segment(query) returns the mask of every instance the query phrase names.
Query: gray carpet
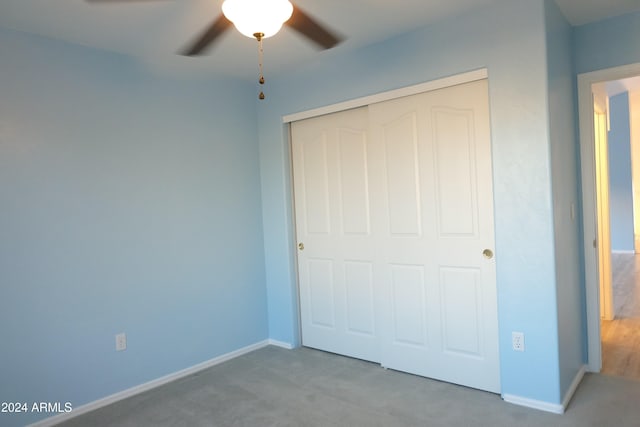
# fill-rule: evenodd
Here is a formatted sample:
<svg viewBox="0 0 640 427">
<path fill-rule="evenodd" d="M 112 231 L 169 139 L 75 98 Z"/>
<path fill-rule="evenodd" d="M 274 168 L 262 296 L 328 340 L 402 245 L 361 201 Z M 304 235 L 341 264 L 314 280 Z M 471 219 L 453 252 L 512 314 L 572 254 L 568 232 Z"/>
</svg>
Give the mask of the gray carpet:
<svg viewBox="0 0 640 427">
<path fill-rule="evenodd" d="M 258 427 L 281 426 L 448 426 L 524 427 L 529 426 L 640 426 L 640 382 L 615 377 L 587 374 L 565 414 L 556 415 L 505 403 L 496 395 L 389 370 L 383 369 L 378 365 L 305 348 L 293 350 L 267 347 L 188 377 L 73 419 L 61 425 L 66 427 L 136 426 L 254 426 Z"/>
</svg>

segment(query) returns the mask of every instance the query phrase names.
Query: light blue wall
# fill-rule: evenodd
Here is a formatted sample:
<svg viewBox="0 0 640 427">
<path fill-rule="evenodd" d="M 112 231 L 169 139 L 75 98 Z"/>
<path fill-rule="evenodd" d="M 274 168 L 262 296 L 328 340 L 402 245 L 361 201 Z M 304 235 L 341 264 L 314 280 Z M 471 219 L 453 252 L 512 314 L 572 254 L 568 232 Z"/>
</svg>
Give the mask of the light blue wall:
<svg viewBox="0 0 640 427">
<path fill-rule="evenodd" d="M 262 214 L 254 86 L 244 82 L 211 78 L 206 81 L 185 81 L 151 74 L 127 58 L 0 29 L 0 312 L 0 401 L 69 401 L 75 407 L 268 338 L 261 218 Z M 0 425 L 9 426 L 33 422 L 37 416 L 0 416 Z M 128 348 L 123 352 L 115 352 L 114 333 L 127 332 Z"/>
<path fill-rule="evenodd" d="M 585 317 L 584 305 L 585 295 L 582 278 L 580 221 L 578 147 L 575 129 L 576 103 L 572 54 L 572 29 L 553 0 L 546 0 L 545 4 L 547 33 L 549 130 L 551 154 L 553 205 L 555 236 L 555 257 L 557 296 L 557 310 L 560 377 L 560 391 L 562 397 L 568 391 L 574 379 L 586 360 L 586 340 L 583 326 Z"/>
<path fill-rule="evenodd" d="M 573 44 L 575 72 L 579 74 L 627 65 L 640 63 L 640 21 L 640 13 L 636 13 L 608 19 L 574 28 L 574 39 Z"/>
<path fill-rule="evenodd" d="M 640 63 L 640 13 L 625 15 L 578 27 L 574 29 L 574 49 L 576 70 L 578 74 L 632 64 Z M 628 184 L 627 177 L 618 177 L 618 172 L 626 174 L 626 164 L 629 160 L 628 149 L 626 154 L 614 149 L 609 155 L 620 160 L 610 159 L 612 177 L 616 181 L 611 200 L 612 218 L 612 248 L 619 250 L 633 250 L 633 233 L 632 210 L 627 193 Z M 611 117 L 615 120 L 620 113 L 614 113 Z M 628 104 L 625 112 L 628 118 Z M 620 105 L 615 102 L 613 108 Z M 617 139 L 616 135 L 614 130 L 613 138 Z M 623 191 L 619 190 L 622 185 Z"/>
<path fill-rule="evenodd" d="M 578 74 L 630 64 L 640 63 L 640 22 L 640 12 L 639 12 L 576 27 L 574 31 L 574 47 L 576 72 Z"/>
<path fill-rule="evenodd" d="M 495 5 L 438 23 L 412 33 L 344 55 L 331 51 L 318 54 L 317 59 L 295 70 L 270 78 L 268 97 L 259 107 L 260 153 L 263 199 L 270 337 L 282 341 L 298 343 L 297 304 L 294 264 L 294 239 L 292 225 L 290 167 L 286 134 L 281 117 L 288 114 L 484 67 L 488 68 L 489 77 L 494 173 L 497 279 L 499 306 L 502 393 L 555 403 L 561 402 L 558 344 L 558 331 L 554 233 L 548 116 L 548 100 L 545 13 L 543 0 L 500 0 Z M 525 332 L 527 351 L 519 354 L 511 350 L 511 331 Z M 576 235 L 568 233 L 566 240 L 571 245 Z M 567 192 L 576 191 L 570 183 Z M 570 136 L 562 127 L 562 136 Z"/>
<path fill-rule="evenodd" d="M 629 96 L 626 92 L 610 98 L 609 108 L 610 112 L 610 129 L 608 136 L 610 204 L 611 246 L 613 251 L 634 251 L 633 195 L 631 163 L 631 149 Z"/>
<path fill-rule="evenodd" d="M 571 154 L 572 131 L 561 118 L 570 119 L 566 25 L 551 0 L 499 0 L 494 5 L 343 56 L 337 50 L 319 53 L 317 60 L 268 80 L 267 99 L 255 106 L 254 86 L 224 78 L 188 82 L 153 75 L 126 58 L 7 31 L 0 31 L 0 198 L 3 204 L 0 214 L 0 320 L 2 347 L 0 399 L 72 401 L 76 406 L 177 370 L 262 339 L 269 338 L 299 344 L 287 133 L 281 117 L 288 114 L 483 67 L 489 70 L 494 176 L 502 392 L 558 404 L 577 366 L 582 335 L 577 325 L 575 258 L 562 256 L 576 246 L 575 224 L 567 218 L 567 201 L 575 197 L 574 158 Z M 575 71 L 579 73 L 640 61 L 640 13 L 580 27 L 574 30 Z M 525 332 L 527 352 L 511 352 L 510 339 L 513 330 Z M 129 349 L 122 353 L 113 352 L 113 335 L 122 330 L 129 335 Z M 20 425 L 33 419 L 0 419 L 0 425 Z M 264 226 L 264 255 L 260 237 Z"/>
<path fill-rule="evenodd" d="M 640 13 L 625 15 L 578 27 L 574 29 L 574 49 L 576 70 L 578 74 L 632 64 L 640 63 Z M 616 181 L 612 185 L 612 197 L 611 201 L 612 217 L 612 248 L 619 250 L 633 250 L 633 237 L 632 210 L 627 193 L 628 183 L 625 170 L 630 155 L 615 149 L 609 154 L 619 161 L 610 158 L 612 178 Z M 617 139 L 616 133 L 620 126 L 616 125 L 613 138 Z M 619 104 L 614 101 L 612 108 L 618 108 Z M 617 172 L 624 173 L 626 177 L 619 177 Z M 614 113 L 612 117 L 614 121 L 619 113 Z M 628 105 L 625 112 L 628 118 Z"/>
</svg>

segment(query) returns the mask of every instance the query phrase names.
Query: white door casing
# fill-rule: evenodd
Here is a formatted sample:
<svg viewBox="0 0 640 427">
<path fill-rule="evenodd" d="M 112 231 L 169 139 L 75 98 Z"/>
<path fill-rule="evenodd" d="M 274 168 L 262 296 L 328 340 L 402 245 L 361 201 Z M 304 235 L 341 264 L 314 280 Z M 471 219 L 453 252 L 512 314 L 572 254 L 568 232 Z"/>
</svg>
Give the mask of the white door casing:
<svg viewBox="0 0 640 427">
<path fill-rule="evenodd" d="M 614 316 L 612 281 L 611 252 L 610 217 L 609 192 L 609 175 L 607 109 L 599 111 L 594 102 L 594 125 L 595 151 L 596 189 L 597 193 L 596 202 L 599 226 L 597 241 L 599 282 L 600 286 L 600 317 L 605 320 L 613 320 Z"/>
<path fill-rule="evenodd" d="M 497 302 L 495 277 L 493 203 L 487 82 L 482 80 L 293 123 L 291 127 L 297 240 L 303 246 L 298 252 L 302 337 L 304 345 L 377 362 L 383 366 L 499 393 Z"/>
<path fill-rule="evenodd" d="M 584 244 L 583 251 L 584 255 L 586 296 L 588 369 L 591 372 L 599 372 L 602 365 L 600 322 L 600 301 L 599 258 L 597 248 L 597 237 L 599 230 L 597 204 L 596 196 L 597 192 L 596 178 L 594 124 L 594 107 L 592 91 L 593 85 L 605 81 L 617 80 L 640 75 L 640 63 L 594 71 L 578 75 L 578 103 L 580 135 L 580 148 L 582 196 L 582 208 Z"/>
<path fill-rule="evenodd" d="M 640 89 L 629 90 L 630 129 L 632 167 L 633 208 L 634 226 L 634 250 L 636 254 L 640 254 Z"/>
</svg>

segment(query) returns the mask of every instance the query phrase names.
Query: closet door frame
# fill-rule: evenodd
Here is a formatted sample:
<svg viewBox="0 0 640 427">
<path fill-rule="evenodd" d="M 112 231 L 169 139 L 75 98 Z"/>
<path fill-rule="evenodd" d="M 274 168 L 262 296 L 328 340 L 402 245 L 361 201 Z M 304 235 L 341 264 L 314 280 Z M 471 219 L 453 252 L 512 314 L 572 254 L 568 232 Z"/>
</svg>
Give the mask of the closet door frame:
<svg viewBox="0 0 640 427">
<path fill-rule="evenodd" d="M 468 83 L 489 78 L 488 69 L 482 68 L 397 89 L 387 91 L 317 108 L 289 114 L 282 117 L 282 122 L 286 127 L 285 134 L 287 138 L 288 154 L 290 160 L 289 169 L 289 181 L 290 207 L 292 215 L 292 221 L 295 221 L 296 216 L 293 196 L 294 192 L 293 185 L 293 161 L 291 129 L 290 123 L 297 121 L 342 111 L 366 106 L 377 103 L 457 85 Z M 299 281 L 297 239 L 295 228 L 295 223 L 292 223 L 293 229 L 290 244 L 294 254 L 292 260 L 295 285 L 294 292 L 294 299 L 297 312 L 297 342 L 302 344 L 301 311 L 299 290 L 300 286 Z"/>
</svg>

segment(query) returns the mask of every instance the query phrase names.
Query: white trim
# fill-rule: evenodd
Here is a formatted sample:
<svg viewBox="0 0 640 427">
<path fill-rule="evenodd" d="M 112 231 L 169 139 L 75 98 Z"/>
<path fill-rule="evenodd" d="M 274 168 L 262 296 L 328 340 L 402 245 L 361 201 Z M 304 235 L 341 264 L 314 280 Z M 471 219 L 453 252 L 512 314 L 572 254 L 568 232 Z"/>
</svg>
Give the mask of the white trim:
<svg viewBox="0 0 640 427">
<path fill-rule="evenodd" d="M 583 365 L 579 370 L 566 393 L 564 398 L 561 404 L 556 404 L 509 394 L 502 395 L 503 401 L 513 404 L 556 414 L 564 414 L 571 400 L 582 380 L 586 371 L 586 366 Z"/>
<path fill-rule="evenodd" d="M 283 117 L 283 123 L 287 123 L 351 109 L 402 97 L 435 90 L 488 78 L 488 72 L 486 68 L 476 70 L 439 79 L 423 83 L 359 98 L 306 111 L 290 114 Z"/>
<path fill-rule="evenodd" d="M 96 400 L 75 408 L 70 412 L 53 416 L 29 425 L 28 427 L 50 427 L 60 423 L 127 398 L 131 397 L 193 374 L 216 365 L 270 345 L 275 345 L 284 344 L 286 349 L 286 343 L 277 343 L 270 340 L 264 340 L 259 342 L 217 357 L 190 367 L 116 393 L 101 399 Z"/>
<path fill-rule="evenodd" d="M 504 401 L 513 404 L 543 411 L 558 414 L 564 414 L 564 408 L 562 404 L 555 404 L 543 401 L 521 397 L 516 395 L 504 394 L 502 397 Z"/>
<path fill-rule="evenodd" d="M 582 173 L 583 224 L 587 321 L 588 357 L 588 371 L 593 372 L 600 372 L 602 360 L 601 349 L 599 288 L 597 257 L 593 243 L 597 235 L 597 224 L 595 191 L 594 138 L 593 117 L 592 84 L 600 82 L 620 79 L 640 75 L 640 63 L 591 72 L 578 75 L 578 89 L 581 165 Z"/>
<path fill-rule="evenodd" d="M 267 339 L 268 345 L 272 345 L 278 347 L 285 348 L 283 349 L 291 350 L 295 348 L 293 344 L 281 341 L 271 339 Z"/>
<path fill-rule="evenodd" d="M 611 250 L 612 254 L 620 254 L 635 255 L 635 251 L 633 250 Z"/>
<path fill-rule="evenodd" d="M 567 391 L 563 400 L 562 405 L 565 411 L 574 395 L 584 376 L 586 372 L 586 365 L 582 365 L 575 377 L 572 383 Z"/>
</svg>

